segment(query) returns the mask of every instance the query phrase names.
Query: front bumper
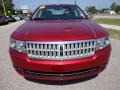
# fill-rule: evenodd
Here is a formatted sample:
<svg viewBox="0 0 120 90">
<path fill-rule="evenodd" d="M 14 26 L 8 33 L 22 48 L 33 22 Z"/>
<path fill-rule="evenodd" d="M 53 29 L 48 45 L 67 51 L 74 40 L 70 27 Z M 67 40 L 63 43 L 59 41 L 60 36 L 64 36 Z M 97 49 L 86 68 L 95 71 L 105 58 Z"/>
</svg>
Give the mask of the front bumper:
<svg viewBox="0 0 120 90">
<path fill-rule="evenodd" d="M 104 70 L 108 62 L 110 55 L 111 50 L 111 46 L 108 46 L 102 50 L 96 51 L 94 55 L 91 57 L 79 59 L 69 60 L 44 60 L 32 59 L 30 58 L 25 54 L 17 52 L 10 48 L 9 51 L 11 59 L 13 63 L 13 65 L 17 72 L 25 77 L 36 78 L 36 79 L 47 80 L 71 80 L 76 79 L 83 78 L 98 74 L 103 70 Z"/>
</svg>

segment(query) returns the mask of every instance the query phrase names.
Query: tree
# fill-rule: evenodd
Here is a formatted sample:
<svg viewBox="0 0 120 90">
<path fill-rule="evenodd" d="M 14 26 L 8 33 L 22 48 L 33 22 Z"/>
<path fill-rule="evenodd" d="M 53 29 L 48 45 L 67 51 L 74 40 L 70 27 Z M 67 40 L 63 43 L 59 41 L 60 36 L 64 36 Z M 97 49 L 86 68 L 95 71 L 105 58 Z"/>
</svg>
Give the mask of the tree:
<svg viewBox="0 0 120 90">
<path fill-rule="evenodd" d="M 11 1 L 13 0 L 3 0 L 4 2 L 7 15 L 9 15 L 13 14 L 14 6 L 13 2 Z M 3 14 L 4 12 L 2 2 L 2 0 L 0 0 L 0 14 Z"/>
<path fill-rule="evenodd" d="M 111 10 L 115 10 L 115 9 L 117 5 L 115 2 L 113 2 L 110 7 Z"/>
<path fill-rule="evenodd" d="M 18 15 L 23 14 L 21 9 L 17 9 L 13 12 L 17 12 L 13 14 L 16 14 Z"/>
<path fill-rule="evenodd" d="M 110 9 L 106 8 L 103 8 L 98 11 L 101 13 L 105 13 Z"/>
<path fill-rule="evenodd" d="M 4 10 L 3 12 L 2 0 L 0 0 L 0 15 L 3 14 Z"/>
<path fill-rule="evenodd" d="M 118 15 L 120 12 L 120 5 L 117 5 L 115 9 L 115 11 Z"/>
<path fill-rule="evenodd" d="M 110 7 L 111 10 L 113 10 L 118 14 L 120 11 L 120 5 L 118 5 L 114 2 L 113 2 Z"/>
<path fill-rule="evenodd" d="M 90 13 L 95 14 L 97 13 L 97 10 L 95 6 L 90 6 L 86 8 L 86 11 Z"/>
</svg>

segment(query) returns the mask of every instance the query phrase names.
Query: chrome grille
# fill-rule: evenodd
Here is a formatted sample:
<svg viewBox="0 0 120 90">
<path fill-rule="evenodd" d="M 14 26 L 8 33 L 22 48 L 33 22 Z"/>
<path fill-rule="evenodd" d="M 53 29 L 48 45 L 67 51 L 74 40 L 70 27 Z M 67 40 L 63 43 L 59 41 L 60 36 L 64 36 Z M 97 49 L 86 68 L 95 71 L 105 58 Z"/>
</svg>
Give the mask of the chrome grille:
<svg viewBox="0 0 120 90">
<path fill-rule="evenodd" d="M 94 54 L 96 46 L 96 40 L 94 39 L 90 40 L 86 40 L 74 41 L 69 41 L 53 42 L 41 42 L 27 41 L 26 44 L 27 53 L 30 58 L 46 59 L 53 60 L 73 59 L 87 57 L 92 56 Z"/>
</svg>

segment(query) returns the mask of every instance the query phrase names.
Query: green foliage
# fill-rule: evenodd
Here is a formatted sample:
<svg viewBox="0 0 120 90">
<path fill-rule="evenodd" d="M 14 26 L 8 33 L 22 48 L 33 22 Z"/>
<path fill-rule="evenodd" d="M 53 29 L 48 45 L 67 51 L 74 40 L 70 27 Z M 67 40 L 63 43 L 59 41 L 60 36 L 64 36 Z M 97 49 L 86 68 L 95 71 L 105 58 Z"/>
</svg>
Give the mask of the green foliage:
<svg viewBox="0 0 120 90">
<path fill-rule="evenodd" d="M 13 5 L 12 0 L 3 0 L 4 2 L 7 15 L 9 15 L 13 14 L 14 7 L 14 3 Z M 2 0 L 0 0 L 0 14 L 4 14 L 3 5 L 2 4 Z"/>
<path fill-rule="evenodd" d="M 110 7 L 111 10 L 115 10 L 117 5 L 115 2 L 113 2 Z"/>
<path fill-rule="evenodd" d="M 118 30 L 108 29 L 108 30 L 110 37 L 120 40 L 120 30 Z"/>
<path fill-rule="evenodd" d="M 95 20 L 99 23 L 105 24 L 116 25 L 120 26 L 120 19 L 116 19 L 104 18 L 100 18 Z"/>
<path fill-rule="evenodd" d="M 97 13 L 97 10 L 95 6 L 90 6 L 86 8 L 86 11 L 90 13 L 95 14 Z"/>
<path fill-rule="evenodd" d="M 107 8 L 103 8 L 99 10 L 100 13 L 104 13 L 110 9 Z"/>
<path fill-rule="evenodd" d="M 118 14 L 120 14 L 120 5 L 118 5 L 117 7 L 116 5 L 115 12 Z"/>
<path fill-rule="evenodd" d="M 13 12 L 15 12 L 17 13 L 13 13 L 19 15 L 23 14 L 21 9 L 17 9 Z"/>
<path fill-rule="evenodd" d="M 120 5 L 115 4 L 117 3 L 112 3 L 110 9 L 113 10 L 118 14 L 120 11 Z"/>
</svg>

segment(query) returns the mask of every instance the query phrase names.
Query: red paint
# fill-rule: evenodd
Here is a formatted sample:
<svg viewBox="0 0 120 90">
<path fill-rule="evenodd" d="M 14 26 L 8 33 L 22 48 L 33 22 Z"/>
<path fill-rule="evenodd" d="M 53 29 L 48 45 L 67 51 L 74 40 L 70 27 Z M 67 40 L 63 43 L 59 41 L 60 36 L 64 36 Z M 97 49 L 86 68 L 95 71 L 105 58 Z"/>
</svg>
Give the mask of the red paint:
<svg viewBox="0 0 120 90">
<path fill-rule="evenodd" d="M 14 66 L 20 67 L 19 68 L 23 71 L 19 72 L 19 73 L 25 77 L 29 77 L 34 78 L 45 80 L 70 80 L 74 79 L 83 78 L 93 75 L 98 74 L 105 68 L 104 64 L 107 64 L 108 62 L 111 50 L 111 46 L 109 46 L 101 50 L 95 52 L 94 56 L 86 58 L 70 60 L 60 61 L 62 60 L 41 60 L 33 59 L 29 58 L 26 54 L 17 52 L 10 48 L 9 50 L 10 56 Z M 108 34 L 106 30 L 94 22 L 88 19 L 84 19 L 80 20 L 44 20 L 38 21 L 30 20 L 25 23 L 18 28 L 11 36 L 12 39 L 20 40 L 23 41 L 23 40 L 30 41 L 60 41 L 79 40 L 83 40 L 94 39 L 106 36 L 108 36 Z M 60 73 L 78 71 L 87 69 L 95 67 L 99 70 L 97 72 L 90 74 L 83 75 L 79 76 L 73 76 L 64 78 L 46 77 L 43 76 L 37 77 L 25 74 L 24 71 L 26 69 L 35 71 L 44 72 Z"/>
<path fill-rule="evenodd" d="M 98 25 L 94 22 L 88 19 L 83 19 L 85 20 L 55 20 L 33 21 L 34 20 L 30 21 L 29 21 L 25 23 L 17 29 L 11 37 L 18 40 L 22 40 L 35 41 L 59 41 L 63 40 L 61 41 L 68 40 L 80 40 L 89 39 L 93 39 L 105 36 L 109 35 L 108 34 L 102 27 Z M 66 32 L 65 28 L 69 28 L 71 30 L 68 32 Z"/>
</svg>

